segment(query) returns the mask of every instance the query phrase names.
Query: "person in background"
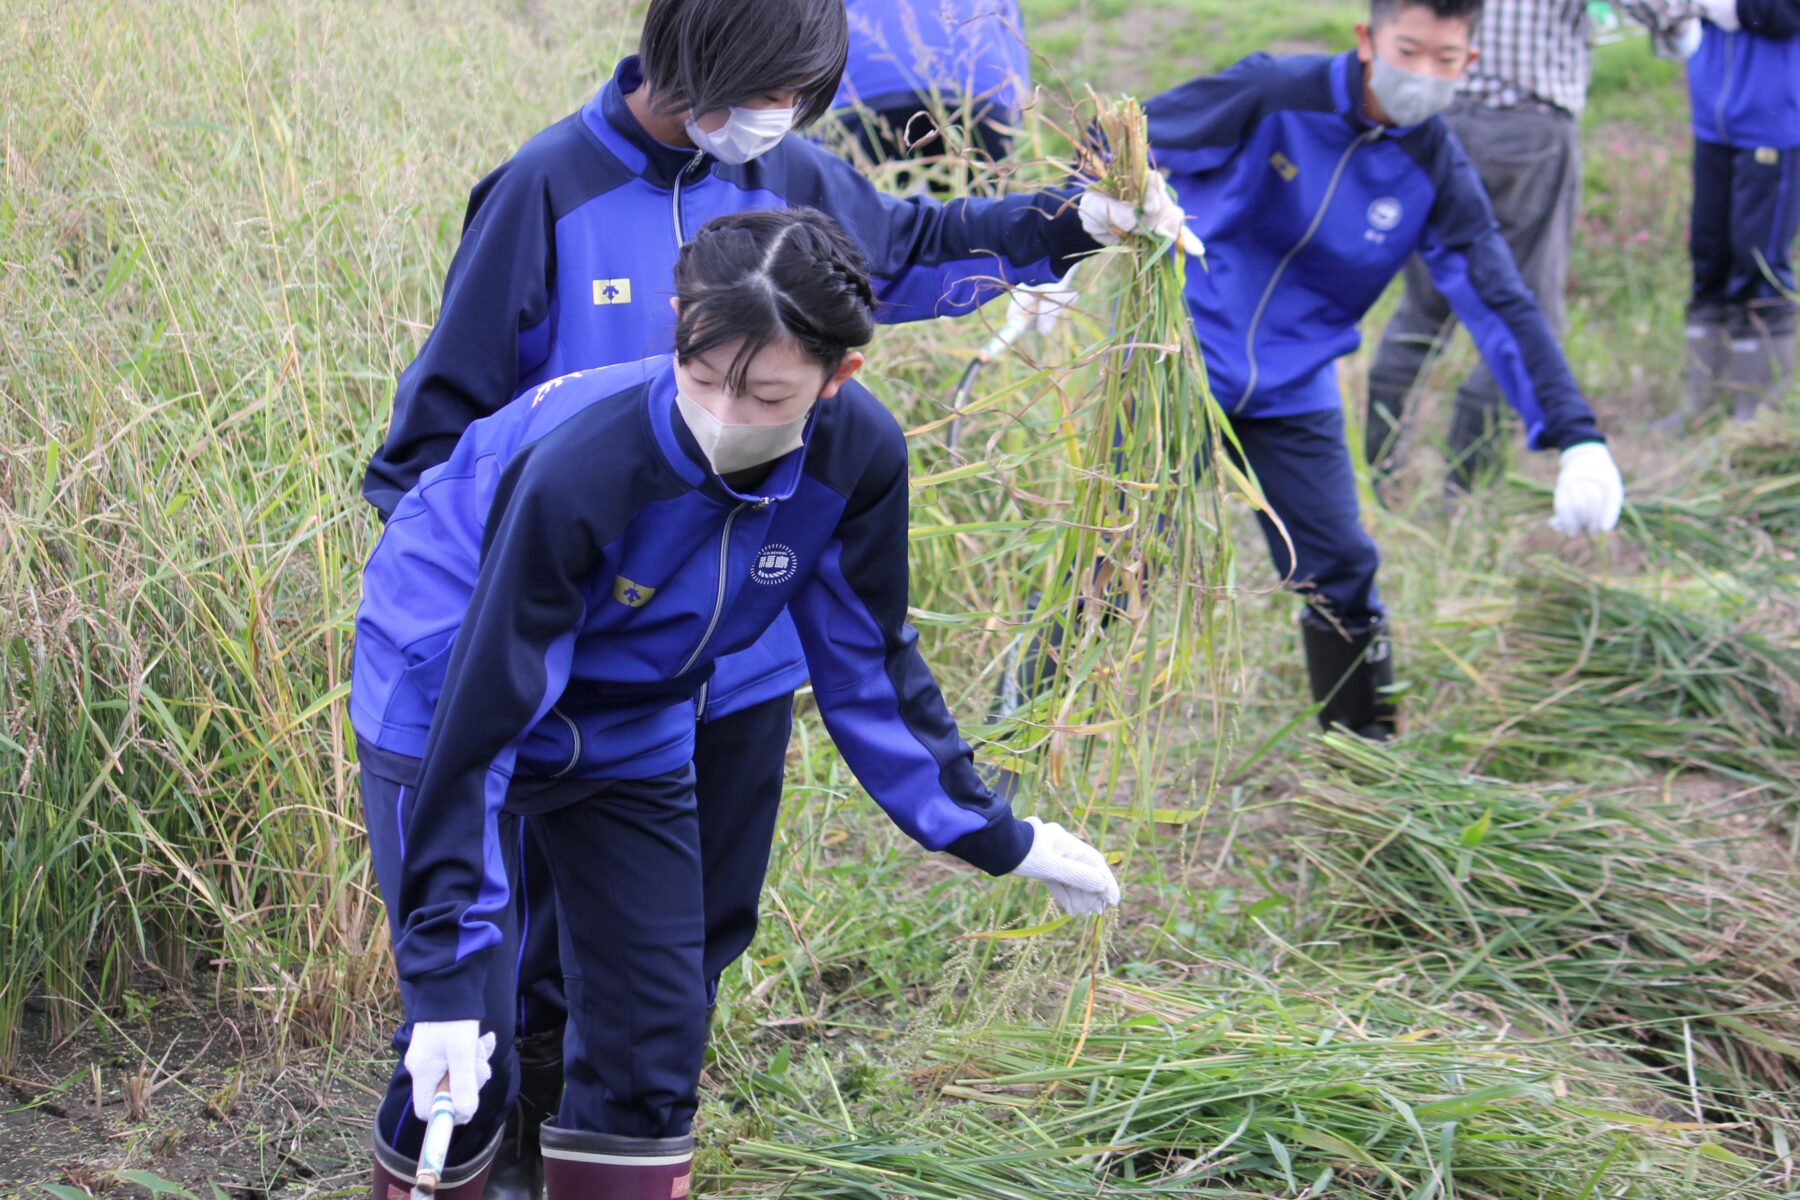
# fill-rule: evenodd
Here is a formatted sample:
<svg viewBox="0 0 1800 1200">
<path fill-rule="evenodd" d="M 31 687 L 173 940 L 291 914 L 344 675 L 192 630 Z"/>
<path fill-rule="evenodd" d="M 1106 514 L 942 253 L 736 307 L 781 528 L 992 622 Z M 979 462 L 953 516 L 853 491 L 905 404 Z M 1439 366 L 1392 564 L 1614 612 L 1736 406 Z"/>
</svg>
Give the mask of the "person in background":
<svg viewBox="0 0 1800 1200">
<path fill-rule="evenodd" d="M 983 783 L 907 624 L 909 486 L 906 440 L 895 418 L 854 378 L 875 328 L 876 290 L 860 252 L 827 216 L 800 209 L 733 213 L 707 223 L 674 264 L 672 354 L 563 376 L 466 429 L 449 455 L 401 498 L 363 573 L 351 691 L 371 855 L 385 904 L 408 1023 L 395 1040 L 406 1049 L 376 1116 L 371 1196 L 404 1196 L 441 1080 L 455 1111 L 443 1200 L 482 1200 L 518 1080 L 512 1036 L 521 913 L 511 902 L 501 812 L 531 813 L 552 882 L 567 986 L 566 1084 L 558 1111 L 539 1130 L 548 1200 L 641 1200 L 689 1195 L 693 1121 L 712 996 L 706 850 L 696 792 L 694 706 L 720 657 L 749 649 L 791 609 L 825 727 L 857 778 L 910 837 L 989 873 L 1040 880 L 1069 914 L 1099 914 L 1119 901 L 1119 886 L 1100 852 L 1057 825 L 1021 819 Z M 767 839 L 732 850 L 761 876 L 770 850 Z"/>
<path fill-rule="evenodd" d="M 1458 86 L 1456 100 L 1443 117 L 1479 173 L 1511 255 L 1554 332 L 1564 329 L 1564 298 L 1581 187 L 1580 123 L 1592 74 L 1590 7 L 1586 0 L 1488 0 L 1474 39 L 1480 56 Z M 1404 297 L 1381 338 L 1368 378 L 1365 456 L 1380 481 L 1400 466 L 1407 400 L 1427 364 L 1447 341 L 1457 322 L 1454 306 L 1434 284 L 1428 265 L 1416 255 L 1406 267 Z M 1501 387 L 1492 369 L 1481 363 L 1457 388 L 1449 433 L 1451 483 L 1465 491 L 1500 462 Z M 1616 9 L 1650 30 L 1660 45 L 1672 41 L 1690 19 L 1690 0 L 1617 0 Z"/>
<path fill-rule="evenodd" d="M 634 361 L 668 349 L 676 320 L 668 305 L 677 250 L 692 232 L 721 213 L 798 205 L 825 211 L 840 223 L 871 264 L 878 322 L 900 322 L 968 313 L 1010 284 L 1048 284 L 1138 215 L 1097 192 L 1059 191 L 947 202 L 883 195 L 849 164 L 794 133 L 824 115 L 838 89 L 850 38 L 842 0 L 651 0 L 638 47 L 586 106 L 538 134 L 474 188 L 435 326 L 397 385 L 390 428 L 364 475 L 363 493 L 385 519 L 428 470 L 445 462 L 469 424 L 573 370 Z M 757 643 L 723 659 L 694 701 L 696 789 L 706 881 L 707 978 L 714 981 L 751 941 L 783 783 L 795 692 L 809 671 L 792 623 L 780 617 Z M 489 1185 L 489 1200 L 530 1200 L 542 1187 L 536 1129 L 561 1092 L 565 1012 L 557 914 L 548 898 L 548 869 L 530 816 L 501 815 L 512 896 L 520 906 L 519 1001 L 511 1026 L 518 1034 L 519 1099 Z M 1152 228 L 1179 224 L 1182 215 L 1158 188 L 1143 219 Z M 598 732 L 560 713 L 566 744 L 578 748 Z"/>
<path fill-rule="evenodd" d="M 1147 103 L 1150 146 L 1207 250 L 1206 269 L 1187 272 L 1187 298 L 1215 395 L 1286 534 L 1263 521 L 1275 566 L 1308 596 L 1301 623 L 1309 677 L 1322 722 L 1377 739 L 1393 734 L 1396 719 L 1385 611 L 1377 595 L 1378 550 L 1359 520 L 1356 484 L 1338 386 L 1337 361 L 1359 345 L 1358 324 L 1415 252 L 1471 332 L 1502 388 L 1524 419 L 1529 445 L 1562 452 L 1552 525 L 1568 534 L 1611 530 L 1621 514 L 1623 482 L 1546 318 L 1519 276 L 1476 172 L 1440 116 L 1478 55 L 1471 42 L 1482 0 L 1372 0 L 1369 23 L 1356 26 L 1357 49 L 1334 57 L 1253 55 L 1217 76 L 1196 79 Z"/>
<path fill-rule="evenodd" d="M 1749 420 L 1761 407 L 1779 405 L 1789 389 L 1795 365 L 1796 307 L 1791 249 L 1800 225 L 1800 0 L 1699 0 L 1705 32 L 1688 68 L 1694 135 L 1694 193 L 1690 235 L 1693 281 L 1687 316 L 1688 385 L 1681 406 L 1656 424 L 1664 432 L 1680 432 L 1724 398 L 1734 419 Z"/>
<path fill-rule="evenodd" d="M 855 138 L 872 163 L 941 155 L 948 149 L 938 127 L 941 117 L 968 131 L 971 145 L 992 160 L 1005 157 L 1031 85 L 1030 55 L 1023 39 L 1023 20 L 1017 0 L 845 0 L 850 30 L 850 49 L 843 80 L 831 107 L 834 115 Z"/>
</svg>

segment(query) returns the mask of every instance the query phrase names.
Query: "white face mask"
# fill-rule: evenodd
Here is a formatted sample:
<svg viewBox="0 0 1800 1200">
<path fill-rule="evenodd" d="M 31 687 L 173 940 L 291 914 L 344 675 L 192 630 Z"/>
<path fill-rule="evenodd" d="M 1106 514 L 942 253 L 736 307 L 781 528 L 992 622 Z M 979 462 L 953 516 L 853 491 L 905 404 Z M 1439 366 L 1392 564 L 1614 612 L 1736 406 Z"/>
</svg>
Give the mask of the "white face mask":
<svg viewBox="0 0 1800 1200">
<path fill-rule="evenodd" d="M 1391 120 L 1401 127 L 1409 127 L 1423 122 L 1447 109 L 1454 101 L 1460 79 L 1441 79 L 1393 66 L 1377 51 L 1373 58 L 1369 87 Z"/>
<path fill-rule="evenodd" d="M 696 146 L 723 162 L 736 165 L 745 163 L 773 149 L 794 126 L 797 110 L 792 107 L 781 109 L 753 109 L 735 106 L 730 109 L 726 122 L 716 131 L 707 133 L 691 118 L 686 124 L 686 131 Z"/>
<path fill-rule="evenodd" d="M 803 432 L 812 407 L 792 420 L 776 424 L 761 425 L 725 424 L 684 393 L 677 390 L 677 404 L 683 419 L 715 473 L 725 475 L 769 463 L 798 448 L 803 444 Z"/>
</svg>

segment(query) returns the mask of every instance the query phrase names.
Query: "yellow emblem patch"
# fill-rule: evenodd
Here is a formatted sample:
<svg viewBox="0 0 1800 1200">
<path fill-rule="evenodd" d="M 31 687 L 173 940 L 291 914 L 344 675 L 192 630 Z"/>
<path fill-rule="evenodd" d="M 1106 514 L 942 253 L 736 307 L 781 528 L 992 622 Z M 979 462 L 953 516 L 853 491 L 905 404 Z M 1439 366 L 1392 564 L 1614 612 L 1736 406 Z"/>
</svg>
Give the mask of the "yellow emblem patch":
<svg viewBox="0 0 1800 1200">
<path fill-rule="evenodd" d="M 1270 164 L 1279 175 L 1287 182 L 1292 182 L 1299 174 L 1299 167 L 1278 150 L 1270 157 Z"/>
<path fill-rule="evenodd" d="M 628 304 L 632 301 L 631 281 L 627 278 L 620 279 L 597 279 L 593 281 L 593 303 L 598 306 Z"/>
<path fill-rule="evenodd" d="M 613 600 L 632 608 L 640 608 L 647 604 L 655 595 L 656 589 L 640 585 L 622 576 L 616 576 L 612 591 Z"/>
</svg>

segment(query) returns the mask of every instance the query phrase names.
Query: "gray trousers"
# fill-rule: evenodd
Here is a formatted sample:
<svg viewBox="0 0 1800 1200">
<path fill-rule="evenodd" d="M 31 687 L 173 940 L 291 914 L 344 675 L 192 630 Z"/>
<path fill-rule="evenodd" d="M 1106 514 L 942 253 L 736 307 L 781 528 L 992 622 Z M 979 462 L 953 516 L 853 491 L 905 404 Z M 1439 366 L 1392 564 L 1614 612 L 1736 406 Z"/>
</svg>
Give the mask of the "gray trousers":
<svg viewBox="0 0 1800 1200">
<path fill-rule="evenodd" d="M 1581 153 L 1577 121 L 1558 110 L 1535 106 L 1501 110 L 1460 102 L 1445 118 L 1476 167 L 1491 198 L 1498 222 L 1528 288 L 1535 294 L 1554 331 L 1562 333 L 1565 315 L 1564 299 L 1581 178 Z M 1433 285 L 1424 264 L 1416 255 L 1405 270 L 1405 297 L 1383 335 L 1370 372 L 1366 451 L 1370 464 L 1382 472 L 1397 468 L 1408 397 L 1423 370 L 1453 334 L 1457 322 L 1448 302 Z M 1457 391 L 1449 438 L 1453 480 L 1464 486 L 1495 469 L 1500 459 L 1502 392 L 1486 364 L 1478 366 Z"/>
</svg>

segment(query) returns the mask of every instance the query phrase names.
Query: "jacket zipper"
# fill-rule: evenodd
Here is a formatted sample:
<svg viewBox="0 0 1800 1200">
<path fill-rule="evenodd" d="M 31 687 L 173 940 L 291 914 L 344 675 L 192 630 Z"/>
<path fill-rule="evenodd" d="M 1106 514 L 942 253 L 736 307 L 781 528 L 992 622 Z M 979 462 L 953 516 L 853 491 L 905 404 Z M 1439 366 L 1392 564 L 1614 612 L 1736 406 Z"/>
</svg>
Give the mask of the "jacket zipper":
<svg viewBox="0 0 1800 1200">
<path fill-rule="evenodd" d="M 1380 137 L 1383 131 L 1377 127 L 1358 137 L 1342 154 L 1331 178 L 1326 192 L 1309 228 L 1281 261 L 1272 275 L 1252 318 L 1246 340 L 1246 353 L 1250 371 L 1250 377 L 1244 394 L 1232 411 L 1235 416 L 1240 413 L 1256 392 L 1260 373 L 1255 352 L 1255 341 L 1263 318 L 1279 283 L 1287 268 L 1297 256 L 1313 239 L 1322 225 L 1351 157 L 1358 149 Z"/>
<path fill-rule="evenodd" d="M 697 153 L 681 170 L 676 177 L 672 190 L 672 210 L 673 226 L 677 249 L 685 243 L 685 238 L 681 210 L 682 187 L 686 178 L 706 158 L 703 151 Z"/>
<path fill-rule="evenodd" d="M 553 707 L 552 714 L 562 720 L 568 728 L 571 735 L 573 748 L 569 762 L 565 767 L 554 775 L 552 779 L 561 779 L 570 774 L 579 764 L 582 753 L 582 739 L 580 731 L 576 723 L 558 707 Z"/>
<path fill-rule="evenodd" d="M 677 672 L 677 676 L 685 674 L 693 667 L 709 643 L 719 624 L 726 595 L 729 564 L 729 541 L 732 530 L 740 514 L 752 505 L 748 502 L 738 504 L 728 516 L 721 535 L 719 557 L 719 570 L 714 611 L 702 638 L 696 648 Z"/>
<path fill-rule="evenodd" d="M 1726 111 L 1735 64 L 1735 50 L 1737 39 L 1736 34 L 1724 33 L 1724 69 L 1718 96 L 1715 105 L 1715 116 L 1718 136 L 1722 142 L 1727 142 Z"/>
<path fill-rule="evenodd" d="M 701 688 L 696 699 L 696 721 L 704 721 L 710 690 L 710 678 Z"/>
</svg>

